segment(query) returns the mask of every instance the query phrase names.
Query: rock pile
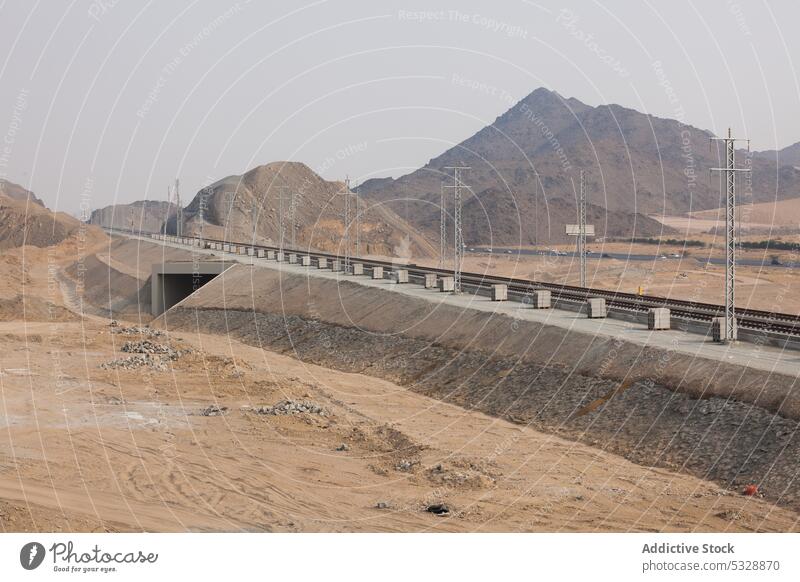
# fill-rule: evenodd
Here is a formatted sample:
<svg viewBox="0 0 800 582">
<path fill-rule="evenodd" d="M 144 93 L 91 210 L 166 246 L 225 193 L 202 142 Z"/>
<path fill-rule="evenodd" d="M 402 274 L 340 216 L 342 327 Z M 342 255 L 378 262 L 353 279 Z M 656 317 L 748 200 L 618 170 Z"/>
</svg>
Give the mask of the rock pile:
<svg viewBox="0 0 800 582">
<path fill-rule="evenodd" d="M 322 407 L 310 401 L 299 401 L 285 400 L 269 407 L 260 407 L 253 409 L 257 414 L 272 415 L 316 414 L 323 416 L 327 415 Z"/>
<path fill-rule="evenodd" d="M 121 351 L 128 353 L 155 354 L 162 354 L 169 355 L 171 360 L 177 359 L 180 352 L 167 345 L 157 343 L 149 340 L 144 340 L 140 341 L 128 341 L 122 346 Z"/>
<path fill-rule="evenodd" d="M 138 335 L 148 337 L 161 337 L 167 334 L 162 330 L 156 329 L 152 329 L 148 327 L 139 327 L 135 326 L 131 327 L 121 327 L 117 324 L 111 326 L 111 334 L 134 335 Z"/>
<path fill-rule="evenodd" d="M 120 358 L 101 364 L 102 369 L 136 369 L 144 366 L 159 371 L 164 371 L 168 369 L 168 363 L 177 359 L 192 350 L 177 350 L 168 345 L 158 343 L 149 340 L 129 341 L 122 345 L 121 351 L 133 354 L 128 357 Z"/>
<path fill-rule="evenodd" d="M 222 416 L 228 412 L 228 407 L 224 406 L 210 405 L 200 411 L 200 415 L 205 416 Z"/>
</svg>

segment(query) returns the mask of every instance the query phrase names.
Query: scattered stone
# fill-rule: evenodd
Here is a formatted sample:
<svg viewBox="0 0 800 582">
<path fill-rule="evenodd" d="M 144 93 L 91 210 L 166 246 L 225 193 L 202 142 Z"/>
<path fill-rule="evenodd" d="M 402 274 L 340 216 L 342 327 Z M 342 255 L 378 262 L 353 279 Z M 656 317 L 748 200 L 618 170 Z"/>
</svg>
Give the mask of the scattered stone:
<svg viewBox="0 0 800 582">
<path fill-rule="evenodd" d="M 388 502 L 380 501 L 376 503 L 375 508 L 380 509 L 388 509 L 390 508 L 390 504 Z"/>
<path fill-rule="evenodd" d="M 413 466 L 419 463 L 418 461 L 414 461 L 403 459 L 395 467 L 395 469 L 402 472 L 407 472 L 411 470 Z"/>
<path fill-rule="evenodd" d="M 255 408 L 254 412 L 265 415 L 285 415 L 308 414 L 315 414 L 323 416 L 327 415 L 322 407 L 310 401 L 300 401 L 284 400 L 272 406 Z"/>
<path fill-rule="evenodd" d="M 201 410 L 200 414 L 207 417 L 214 416 L 222 416 L 228 412 L 228 407 L 224 406 L 210 405 L 205 408 Z"/>
<path fill-rule="evenodd" d="M 426 507 L 426 511 L 434 514 L 440 516 L 445 516 L 450 514 L 450 509 L 446 504 L 440 503 L 435 504 L 431 504 Z"/>
<path fill-rule="evenodd" d="M 348 445 L 344 443 L 343 443 L 336 447 L 336 451 L 349 451 L 350 449 Z"/>
<path fill-rule="evenodd" d="M 111 320 L 111 321 L 109 324 L 110 327 L 119 327 L 119 323 L 115 320 Z"/>
<path fill-rule="evenodd" d="M 716 516 L 727 521 L 737 521 L 741 520 L 743 516 L 740 512 L 730 509 L 716 514 Z"/>
</svg>

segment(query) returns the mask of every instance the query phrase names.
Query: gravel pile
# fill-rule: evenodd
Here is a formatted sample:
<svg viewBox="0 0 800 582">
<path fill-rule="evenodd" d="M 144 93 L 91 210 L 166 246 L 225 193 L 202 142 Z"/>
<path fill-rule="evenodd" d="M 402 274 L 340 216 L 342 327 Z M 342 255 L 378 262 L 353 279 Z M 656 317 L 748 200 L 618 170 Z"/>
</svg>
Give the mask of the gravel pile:
<svg viewBox="0 0 800 582">
<path fill-rule="evenodd" d="M 220 416 L 225 415 L 228 411 L 228 407 L 224 406 L 210 405 L 200 411 L 200 415 L 205 416 Z"/>
<path fill-rule="evenodd" d="M 136 335 L 147 337 L 162 337 L 167 334 L 162 330 L 149 328 L 150 327 L 139 327 L 135 326 L 129 327 L 122 327 L 118 325 L 111 325 L 111 334 Z"/>
<path fill-rule="evenodd" d="M 135 369 L 143 367 L 147 367 L 159 371 L 163 371 L 167 370 L 167 362 L 170 360 L 164 356 L 158 356 L 150 354 L 135 354 L 128 357 L 115 359 L 100 365 L 100 368 L 107 369 Z"/>
<path fill-rule="evenodd" d="M 100 367 L 104 369 L 134 369 L 146 367 L 159 371 L 164 371 L 168 369 L 168 363 L 177 359 L 192 350 L 177 350 L 168 345 L 158 343 L 148 340 L 128 341 L 122 346 L 121 351 L 133 355 L 126 357 L 120 358 L 101 364 Z"/>
<path fill-rule="evenodd" d="M 269 407 L 260 407 L 253 409 L 257 414 L 272 415 L 316 414 L 325 416 L 326 413 L 322 407 L 310 401 L 299 401 L 285 400 Z"/>
<path fill-rule="evenodd" d="M 179 351 L 167 345 L 158 343 L 148 340 L 143 340 L 141 341 L 128 341 L 122 346 L 121 351 L 128 353 L 151 354 L 162 354 L 169 355 L 172 359 L 176 359 L 179 355 Z"/>
</svg>

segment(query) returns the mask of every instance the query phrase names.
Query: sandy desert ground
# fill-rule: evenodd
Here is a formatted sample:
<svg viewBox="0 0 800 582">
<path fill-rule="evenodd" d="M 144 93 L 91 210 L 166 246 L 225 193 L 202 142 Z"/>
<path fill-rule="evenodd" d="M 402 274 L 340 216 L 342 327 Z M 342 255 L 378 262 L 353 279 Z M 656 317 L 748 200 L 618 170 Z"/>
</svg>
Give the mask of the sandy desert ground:
<svg viewBox="0 0 800 582">
<path fill-rule="evenodd" d="M 2 257 L 9 276 L 4 283 L 4 297 L 24 288 L 30 310 L 7 304 L 0 325 L 0 525 L 3 531 L 748 531 L 793 531 L 800 528 L 797 513 L 690 476 L 633 464 L 617 456 L 435 400 L 372 377 L 334 371 L 239 343 L 227 337 L 192 334 L 152 336 L 99 317 L 75 315 L 76 300 L 59 281 L 58 274 L 74 257 L 74 240 L 48 250 L 19 249 Z M 123 351 L 125 343 L 145 341 L 168 347 L 177 358 L 156 367 L 101 367 L 132 355 Z M 280 414 L 282 402 L 306 403 L 292 414 Z M 449 515 L 433 515 L 426 507 L 446 503 Z M 88 241 L 92 251 L 103 253 L 104 240 Z"/>
</svg>

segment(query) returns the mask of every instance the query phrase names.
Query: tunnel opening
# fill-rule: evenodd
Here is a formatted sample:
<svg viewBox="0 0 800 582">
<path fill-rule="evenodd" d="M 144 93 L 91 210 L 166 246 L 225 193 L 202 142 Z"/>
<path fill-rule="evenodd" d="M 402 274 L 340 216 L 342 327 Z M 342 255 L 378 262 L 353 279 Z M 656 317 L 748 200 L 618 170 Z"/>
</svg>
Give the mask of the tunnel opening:
<svg viewBox="0 0 800 582">
<path fill-rule="evenodd" d="M 159 316 L 208 283 L 225 270 L 230 263 L 208 261 L 204 262 L 185 262 L 163 263 L 154 264 L 152 270 L 152 282 L 151 308 L 153 316 Z"/>
</svg>

